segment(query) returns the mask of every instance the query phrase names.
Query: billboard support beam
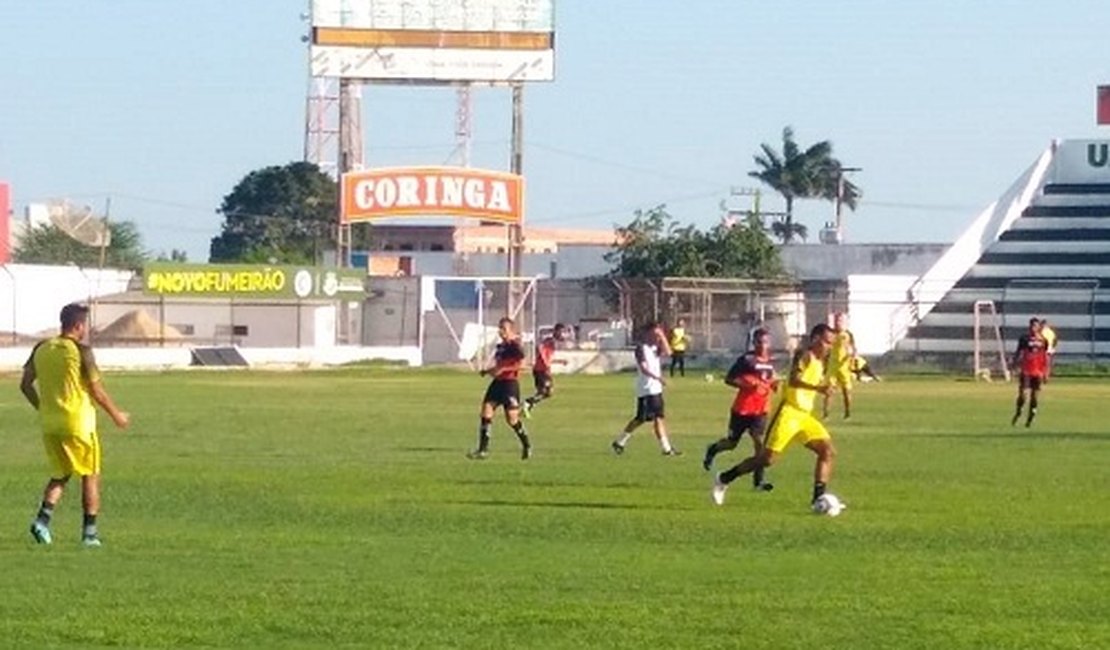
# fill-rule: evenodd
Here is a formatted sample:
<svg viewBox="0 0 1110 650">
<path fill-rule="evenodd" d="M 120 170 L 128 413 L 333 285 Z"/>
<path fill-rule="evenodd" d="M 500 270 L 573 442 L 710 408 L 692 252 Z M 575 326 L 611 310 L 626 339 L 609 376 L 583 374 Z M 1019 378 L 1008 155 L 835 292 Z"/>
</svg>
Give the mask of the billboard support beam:
<svg viewBox="0 0 1110 650">
<path fill-rule="evenodd" d="M 342 78 L 339 83 L 339 156 L 338 165 L 339 177 L 348 172 L 362 168 L 361 91 L 356 80 Z M 351 223 L 340 220 L 337 235 L 337 266 L 344 268 L 351 266 Z"/>
<path fill-rule="evenodd" d="M 511 85 L 512 99 L 512 108 L 510 169 L 511 173 L 519 176 L 523 176 L 523 86 L 520 82 L 516 82 Z M 514 279 L 520 277 L 522 267 L 523 245 L 523 218 L 519 221 L 510 225 L 508 230 L 509 238 L 507 249 L 508 253 L 508 276 Z M 511 285 L 509 307 L 510 311 L 516 310 L 520 297 L 520 285 L 514 281 Z"/>
</svg>

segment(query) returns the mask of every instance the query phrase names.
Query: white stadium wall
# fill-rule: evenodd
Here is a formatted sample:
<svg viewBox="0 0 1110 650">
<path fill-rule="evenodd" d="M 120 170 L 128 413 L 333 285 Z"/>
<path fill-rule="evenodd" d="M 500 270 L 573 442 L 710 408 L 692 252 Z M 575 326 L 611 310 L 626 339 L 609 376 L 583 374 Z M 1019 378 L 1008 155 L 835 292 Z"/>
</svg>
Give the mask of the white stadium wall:
<svg viewBox="0 0 1110 650">
<path fill-rule="evenodd" d="M 912 285 L 918 280 L 918 276 L 908 275 L 848 275 L 848 313 L 850 317 L 849 328 L 853 334 L 857 351 L 864 356 L 881 355 L 891 350 L 904 330 L 898 331 L 899 315 L 905 308 L 908 293 Z"/>
<path fill-rule="evenodd" d="M 71 302 L 87 302 L 93 299 L 126 291 L 134 272 L 109 269 L 85 269 L 75 266 L 58 266 L 11 264 L 0 266 L 0 336 L 13 333 L 32 336 L 58 329 L 58 314 L 64 305 Z"/>
</svg>

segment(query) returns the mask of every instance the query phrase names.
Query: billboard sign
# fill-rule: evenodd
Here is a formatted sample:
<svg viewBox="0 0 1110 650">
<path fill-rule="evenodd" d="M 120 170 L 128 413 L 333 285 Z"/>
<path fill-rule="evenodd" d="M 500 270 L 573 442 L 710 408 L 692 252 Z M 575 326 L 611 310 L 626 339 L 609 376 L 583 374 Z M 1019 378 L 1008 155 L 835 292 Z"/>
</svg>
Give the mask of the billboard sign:
<svg viewBox="0 0 1110 650">
<path fill-rule="evenodd" d="M 508 173 L 470 168 L 438 167 L 399 167 L 361 170 L 343 174 L 341 181 L 341 221 L 348 223 L 395 217 L 424 217 L 438 215 L 472 218 L 509 223 L 521 223 L 523 219 L 524 177 Z"/>
<path fill-rule="evenodd" d="M 371 2 L 352 2 L 348 0 L 312 0 L 311 73 L 316 76 L 374 80 L 505 82 L 512 81 L 550 81 L 554 79 L 554 0 L 375 0 Z"/>
<path fill-rule="evenodd" d="M 235 264 L 194 264 L 153 262 L 143 266 L 143 285 L 145 294 L 178 297 L 236 298 L 266 299 L 356 299 L 364 294 L 365 273 L 348 269 L 285 265 Z"/>
</svg>

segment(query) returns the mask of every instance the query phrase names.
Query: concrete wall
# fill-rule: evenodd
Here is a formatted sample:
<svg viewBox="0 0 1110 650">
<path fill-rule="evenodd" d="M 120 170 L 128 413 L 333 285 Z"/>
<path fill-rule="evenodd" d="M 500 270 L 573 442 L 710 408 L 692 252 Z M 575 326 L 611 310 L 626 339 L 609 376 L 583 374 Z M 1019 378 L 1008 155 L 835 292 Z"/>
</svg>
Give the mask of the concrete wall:
<svg viewBox="0 0 1110 650">
<path fill-rule="evenodd" d="M 338 365 L 362 361 L 379 360 L 402 362 L 412 366 L 421 366 L 420 350 L 415 347 L 395 346 L 372 347 L 335 346 L 326 348 L 239 348 L 239 351 L 252 367 L 265 368 L 318 367 Z M 191 361 L 191 351 L 185 347 L 171 348 L 121 347 L 117 348 L 97 348 L 95 352 L 98 365 L 104 370 L 163 370 L 189 368 Z M 32 348 L 28 346 L 0 348 L 0 372 L 18 372 L 29 356 Z"/>
<path fill-rule="evenodd" d="M 779 247 L 780 255 L 786 270 L 799 280 L 831 280 L 844 281 L 851 274 L 876 275 L 920 275 L 932 267 L 949 248 L 951 244 L 935 243 L 907 244 L 882 243 L 878 244 L 845 244 L 835 245 L 813 244 L 793 244 Z"/>
<path fill-rule="evenodd" d="M 0 266 L 0 332 L 33 335 L 57 330 L 59 312 L 64 305 L 71 302 L 88 302 L 92 299 L 126 291 L 134 273 L 130 271 L 86 269 L 74 266 L 60 266 L 9 264 Z"/>
<path fill-rule="evenodd" d="M 898 319 L 907 302 L 907 292 L 917 279 L 916 275 L 849 275 L 848 280 L 848 307 L 849 327 L 855 337 L 857 350 L 863 355 L 881 355 L 893 349 L 905 328 Z"/>
<path fill-rule="evenodd" d="M 325 347 L 337 345 L 336 324 L 337 305 L 333 303 L 238 303 L 227 300 L 210 300 L 160 299 L 134 295 L 129 296 L 108 296 L 98 304 L 95 325 L 101 329 L 130 311 L 141 310 L 154 320 L 181 331 L 186 336 L 181 340 L 166 339 L 165 345 L 238 345 L 246 347 Z M 104 341 L 108 345 L 150 345 L 151 341 Z"/>
</svg>

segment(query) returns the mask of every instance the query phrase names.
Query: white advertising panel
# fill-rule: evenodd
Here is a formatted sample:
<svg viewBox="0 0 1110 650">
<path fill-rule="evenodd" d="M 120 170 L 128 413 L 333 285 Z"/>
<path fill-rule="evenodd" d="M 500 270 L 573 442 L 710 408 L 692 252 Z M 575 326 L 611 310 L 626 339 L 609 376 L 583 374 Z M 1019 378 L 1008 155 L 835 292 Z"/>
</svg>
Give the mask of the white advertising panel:
<svg viewBox="0 0 1110 650">
<path fill-rule="evenodd" d="M 554 77 L 554 51 L 500 50 L 462 50 L 427 48 L 358 48 L 323 46 L 312 46 L 311 51 L 311 71 L 314 76 L 385 80 L 480 81 L 496 82 L 511 81 L 551 81 Z"/>
<path fill-rule="evenodd" d="M 550 81 L 554 79 L 554 0 L 312 0 L 311 69 L 314 76 L 367 80 L 402 81 L 475 82 Z"/>
<path fill-rule="evenodd" d="M 317 27 L 343 27 L 360 29 L 507 32 L 554 32 L 554 0 L 314 0 L 312 7 L 312 26 Z"/>
</svg>

